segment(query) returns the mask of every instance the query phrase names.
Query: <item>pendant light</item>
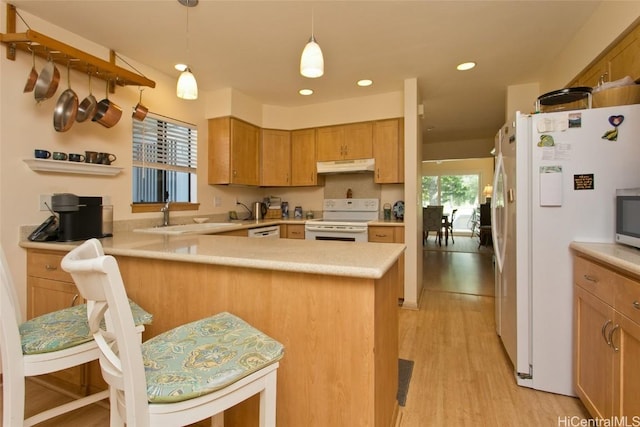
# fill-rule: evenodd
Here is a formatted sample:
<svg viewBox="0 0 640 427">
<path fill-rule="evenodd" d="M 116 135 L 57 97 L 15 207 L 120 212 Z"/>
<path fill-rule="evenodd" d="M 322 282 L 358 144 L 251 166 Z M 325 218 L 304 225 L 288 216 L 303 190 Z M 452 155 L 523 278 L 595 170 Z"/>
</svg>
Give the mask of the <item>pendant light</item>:
<svg viewBox="0 0 640 427">
<path fill-rule="evenodd" d="M 182 68 L 182 72 L 180 75 L 177 83 L 176 92 L 177 97 L 187 100 L 194 100 L 198 98 L 198 91 L 196 79 L 188 65 L 184 65 Z M 187 59 L 189 59 L 189 8 L 197 6 L 199 0 L 177 0 L 180 4 L 187 7 L 186 37 Z"/>
<path fill-rule="evenodd" d="M 311 36 L 302 53 L 300 64 L 300 72 L 303 77 L 314 78 L 321 77 L 324 73 L 324 61 L 322 52 L 320 47 L 316 41 L 314 35 L 314 26 L 313 11 L 312 14 L 312 29 Z"/>
</svg>

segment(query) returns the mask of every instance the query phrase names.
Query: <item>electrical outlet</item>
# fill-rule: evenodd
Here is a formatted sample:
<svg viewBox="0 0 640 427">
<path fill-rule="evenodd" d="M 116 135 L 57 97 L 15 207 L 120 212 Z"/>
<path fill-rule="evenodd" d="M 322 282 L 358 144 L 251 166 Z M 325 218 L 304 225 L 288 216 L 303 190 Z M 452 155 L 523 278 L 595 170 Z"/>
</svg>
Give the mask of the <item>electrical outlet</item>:
<svg viewBox="0 0 640 427">
<path fill-rule="evenodd" d="M 222 200 L 220 196 L 214 196 L 214 207 L 218 207 L 222 206 Z"/>
<path fill-rule="evenodd" d="M 51 201 L 52 195 L 44 195 L 44 194 L 39 196 L 39 210 L 42 211 L 47 211 L 51 210 L 49 208 L 53 206 Z"/>
</svg>

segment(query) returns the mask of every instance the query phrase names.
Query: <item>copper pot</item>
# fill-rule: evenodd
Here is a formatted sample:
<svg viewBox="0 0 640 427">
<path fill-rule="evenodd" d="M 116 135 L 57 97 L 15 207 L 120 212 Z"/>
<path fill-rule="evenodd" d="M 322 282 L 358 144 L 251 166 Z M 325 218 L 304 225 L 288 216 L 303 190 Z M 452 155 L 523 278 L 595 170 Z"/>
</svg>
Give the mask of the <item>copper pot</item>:
<svg viewBox="0 0 640 427">
<path fill-rule="evenodd" d="M 31 71 L 23 90 L 24 93 L 30 92 L 34 90 L 38 76 L 38 74 L 35 68 L 35 53 L 36 52 L 32 51 L 32 61 L 33 63 Z"/>
<path fill-rule="evenodd" d="M 58 87 L 60 77 L 60 73 L 54 63 L 50 60 L 49 60 L 39 75 L 36 82 L 34 94 L 36 101 L 40 102 L 51 98 L 55 93 Z"/>
<path fill-rule="evenodd" d="M 96 98 L 92 95 L 91 79 L 92 79 L 91 73 L 89 73 L 89 95 L 83 99 L 81 103 L 78 106 L 78 111 L 76 117 L 76 122 L 83 122 L 90 118 L 93 118 L 95 114 L 97 106 L 97 102 Z"/>
<path fill-rule="evenodd" d="M 57 102 L 54 111 L 53 122 L 55 130 L 59 132 L 65 132 L 70 129 L 74 122 L 75 121 L 78 109 L 78 98 L 75 92 L 70 88 L 69 65 L 67 68 L 68 88 L 62 93 Z"/>
<path fill-rule="evenodd" d="M 105 127 L 110 128 L 117 124 L 121 117 L 122 113 L 122 109 L 117 105 L 106 98 L 98 103 L 95 116 L 92 119 L 92 121 L 97 122 Z"/>
<path fill-rule="evenodd" d="M 148 113 L 148 108 L 146 107 L 142 104 L 142 90 L 140 90 L 140 98 L 138 103 L 134 108 L 134 110 L 131 117 L 139 121 L 143 121 L 146 117 Z"/>
<path fill-rule="evenodd" d="M 105 127 L 109 128 L 117 124 L 120 119 L 122 114 L 122 110 L 119 106 L 112 102 L 108 98 L 108 91 L 109 83 L 107 80 L 107 88 L 106 95 L 105 99 L 101 100 L 98 104 L 96 108 L 96 112 L 91 121 L 97 122 Z"/>
</svg>

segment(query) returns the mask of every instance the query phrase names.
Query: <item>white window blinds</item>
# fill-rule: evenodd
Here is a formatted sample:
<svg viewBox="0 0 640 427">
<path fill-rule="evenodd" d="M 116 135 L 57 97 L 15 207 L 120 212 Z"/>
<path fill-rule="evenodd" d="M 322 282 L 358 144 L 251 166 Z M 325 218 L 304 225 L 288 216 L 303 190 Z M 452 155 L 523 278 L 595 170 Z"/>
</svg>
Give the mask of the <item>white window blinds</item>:
<svg viewBox="0 0 640 427">
<path fill-rule="evenodd" d="M 136 167 L 184 172 L 195 174 L 197 165 L 197 129 L 195 125 L 177 121 L 161 116 L 149 113 L 143 121 L 133 120 L 133 166 Z"/>
</svg>

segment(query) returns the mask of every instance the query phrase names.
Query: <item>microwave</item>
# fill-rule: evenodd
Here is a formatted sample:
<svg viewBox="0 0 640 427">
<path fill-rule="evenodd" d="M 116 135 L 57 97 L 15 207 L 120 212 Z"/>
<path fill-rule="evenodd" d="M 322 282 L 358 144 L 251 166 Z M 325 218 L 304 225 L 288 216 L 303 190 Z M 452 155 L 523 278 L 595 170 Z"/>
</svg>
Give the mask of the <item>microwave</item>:
<svg viewBox="0 0 640 427">
<path fill-rule="evenodd" d="M 640 249 L 640 188 L 634 188 L 632 189 L 620 189 L 616 190 L 616 242 L 634 247 Z"/>
</svg>

